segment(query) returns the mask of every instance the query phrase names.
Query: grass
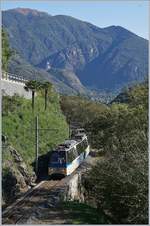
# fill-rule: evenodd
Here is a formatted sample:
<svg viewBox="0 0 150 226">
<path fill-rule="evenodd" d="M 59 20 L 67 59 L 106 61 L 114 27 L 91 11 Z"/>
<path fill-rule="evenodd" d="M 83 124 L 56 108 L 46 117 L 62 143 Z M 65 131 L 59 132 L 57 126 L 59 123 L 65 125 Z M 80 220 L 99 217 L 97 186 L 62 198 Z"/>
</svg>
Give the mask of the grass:
<svg viewBox="0 0 150 226">
<path fill-rule="evenodd" d="M 68 136 L 68 126 L 64 117 L 60 109 L 59 102 L 59 98 L 57 94 L 53 92 L 51 96 L 48 101 L 48 106 L 46 112 L 44 109 L 44 98 L 42 95 L 38 95 L 35 99 L 35 107 L 34 114 L 32 113 L 31 104 L 31 100 L 27 100 L 22 97 L 17 96 L 9 97 L 7 96 L 3 97 L 2 126 L 2 134 L 6 135 L 8 139 L 8 143 L 20 153 L 23 159 L 32 172 L 32 164 L 34 160 L 35 156 L 35 116 L 38 115 L 39 119 L 39 128 L 44 129 L 48 128 L 50 130 L 39 130 L 39 155 L 45 154 L 53 149 L 57 145 L 65 140 Z M 3 165 L 10 157 L 6 152 L 3 156 Z M 5 147 L 2 151 L 5 152 Z"/>
</svg>

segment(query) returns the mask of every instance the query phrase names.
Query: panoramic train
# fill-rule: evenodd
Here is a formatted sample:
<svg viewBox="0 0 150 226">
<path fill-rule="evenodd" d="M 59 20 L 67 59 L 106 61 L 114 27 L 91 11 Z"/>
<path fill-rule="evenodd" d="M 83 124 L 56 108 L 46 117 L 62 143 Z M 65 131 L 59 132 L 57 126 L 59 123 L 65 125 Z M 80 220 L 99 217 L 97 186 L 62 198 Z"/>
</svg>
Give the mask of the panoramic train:
<svg viewBox="0 0 150 226">
<path fill-rule="evenodd" d="M 85 133 L 84 129 L 77 129 L 75 133 L 71 136 L 71 140 L 67 140 L 62 144 L 58 145 L 56 149 L 52 151 L 50 158 L 50 160 L 48 166 L 48 175 L 50 176 L 55 175 L 57 174 L 66 176 L 71 174 L 83 161 L 88 155 L 90 151 L 90 146 L 89 146 L 87 137 Z"/>
</svg>

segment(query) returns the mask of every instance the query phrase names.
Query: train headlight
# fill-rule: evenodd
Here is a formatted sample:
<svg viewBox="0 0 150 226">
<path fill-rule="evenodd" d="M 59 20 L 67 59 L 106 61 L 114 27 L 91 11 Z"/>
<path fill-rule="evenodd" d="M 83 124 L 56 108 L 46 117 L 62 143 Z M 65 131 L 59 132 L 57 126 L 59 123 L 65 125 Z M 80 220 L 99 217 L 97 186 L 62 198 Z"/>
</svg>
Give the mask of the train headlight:
<svg viewBox="0 0 150 226">
<path fill-rule="evenodd" d="M 48 168 L 48 173 L 49 175 L 57 173 L 56 174 L 58 173 L 66 175 L 66 169 L 64 168 Z"/>
<path fill-rule="evenodd" d="M 66 173 L 66 169 L 62 169 L 62 171 L 65 175 Z"/>
<path fill-rule="evenodd" d="M 48 173 L 49 175 L 53 173 L 53 168 L 48 168 Z"/>
</svg>

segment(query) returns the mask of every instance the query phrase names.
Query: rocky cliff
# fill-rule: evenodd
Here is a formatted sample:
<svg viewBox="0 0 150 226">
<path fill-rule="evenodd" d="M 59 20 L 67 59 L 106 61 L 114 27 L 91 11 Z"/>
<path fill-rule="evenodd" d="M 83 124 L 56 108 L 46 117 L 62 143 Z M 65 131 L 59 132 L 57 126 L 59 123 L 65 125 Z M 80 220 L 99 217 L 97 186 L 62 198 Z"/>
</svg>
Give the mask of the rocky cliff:
<svg viewBox="0 0 150 226">
<path fill-rule="evenodd" d="M 17 151 L 17 150 L 10 146 L 4 146 L 4 143 L 3 145 L 3 156 L 7 156 L 7 159 L 5 159 L 5 163 L 3 160 L 3 164 L 2 183 L 3 203 L 4 206 L 11 203 L 29 189 L 30 189 L 33 183 L 35 182 L 36 178 L 34 172 L 29 172 L 28 168 L 20 154 Z"/>
</svg>

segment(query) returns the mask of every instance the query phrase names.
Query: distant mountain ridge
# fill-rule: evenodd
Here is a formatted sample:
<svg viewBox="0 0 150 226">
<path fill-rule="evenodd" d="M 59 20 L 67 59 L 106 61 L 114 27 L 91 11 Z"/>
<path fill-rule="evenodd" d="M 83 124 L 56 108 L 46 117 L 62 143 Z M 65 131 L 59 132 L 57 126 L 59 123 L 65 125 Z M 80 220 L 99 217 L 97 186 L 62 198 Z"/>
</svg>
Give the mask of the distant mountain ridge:
<svg viewBox="0 0 150 226">
<path fill-rule="evenodd" d="M 27 15 L 31 14 L 35 16 L 38 16 L 47 14 L 49 13 L 44 12 L 40 12 L 40 11 L 33 9 L 35 10 L 28 8 L 22 8 L 18 7 L 18 8 L 12 10 L 15 11 L 21 14 Z"/>
<path fill-rule="evenodd" d="M 2 12 L 2 23 L 9 35 L 9 38 L 12 48 L 16 49 L 21 56 L 30 64 L 36 68 L 39 68 L 51 74 L 51 78 L 54 80 L 60 81 L 61 85 L 66 85 L 72 89 L 77 91 L 79 88 L 79 93 L 85 93 L 89 90 L 95 90 L 99 92 L 104 91 L 113 92 L 119 90 L 123 87 L 134 82 L 142 81 L 148 73 L 148 41 L 119 26 L 112 26 L 105 28 L 100 28 L 89 23 L 81 21 L 69 16 L 57 15 L 59 16 L 52 16 L 44 12 L 40 12 L 36 10 L 18 8 Z"/>
</svg>

